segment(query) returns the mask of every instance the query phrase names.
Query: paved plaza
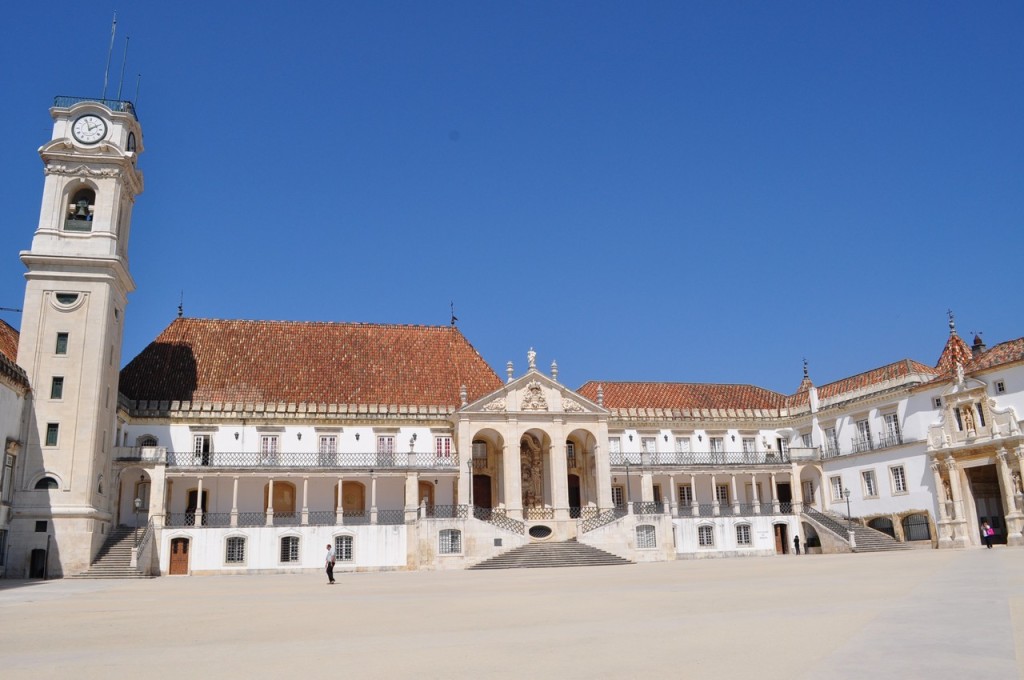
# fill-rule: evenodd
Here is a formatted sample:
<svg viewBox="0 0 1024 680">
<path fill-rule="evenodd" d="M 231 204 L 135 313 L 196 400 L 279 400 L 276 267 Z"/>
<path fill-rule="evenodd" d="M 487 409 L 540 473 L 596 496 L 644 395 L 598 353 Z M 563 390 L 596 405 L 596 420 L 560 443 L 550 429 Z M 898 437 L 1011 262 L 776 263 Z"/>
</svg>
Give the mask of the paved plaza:
<svg viewBox="0 0 1024 680">
<path fill-rule="evenodd" d="M 1024 678 L 1024 550 L 1001 548 L 957 551 L 916 550 L 901 553 L 702 560 L 610 567 L 464 572 L 406 572 L 341 574 L 338 585 L 329 587 L 323 574 L 159 578 L 135 581 L 0 581 L 0 617 L 11 622 L 0 641 L 2 678 L 272 678 L 829 678 Z"/>
</svg>

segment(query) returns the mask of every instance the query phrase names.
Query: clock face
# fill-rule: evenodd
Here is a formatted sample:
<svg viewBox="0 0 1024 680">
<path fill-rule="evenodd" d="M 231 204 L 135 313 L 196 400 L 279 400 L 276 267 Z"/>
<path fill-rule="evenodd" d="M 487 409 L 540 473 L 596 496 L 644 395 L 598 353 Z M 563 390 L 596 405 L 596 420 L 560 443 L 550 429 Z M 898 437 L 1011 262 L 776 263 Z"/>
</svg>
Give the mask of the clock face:
<svg viewBox="0 0 1024 680">
<path fill-rule="evenodd" d="M 93 144 L 99 141 L 105 137 L 107 130 L 106 122 L 101 118 L 95 115 L 88 114 L 80 117 L 74 122 L 72 129 L 72 133 L 75 139 L 84 144 Z"/>
</svg>

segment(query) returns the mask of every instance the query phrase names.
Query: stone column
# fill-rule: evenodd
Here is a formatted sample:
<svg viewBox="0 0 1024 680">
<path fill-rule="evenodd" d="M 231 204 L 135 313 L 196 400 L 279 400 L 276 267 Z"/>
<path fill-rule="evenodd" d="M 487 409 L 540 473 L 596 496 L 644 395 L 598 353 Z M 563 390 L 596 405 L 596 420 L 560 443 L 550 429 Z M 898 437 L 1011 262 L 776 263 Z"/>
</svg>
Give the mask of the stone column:
<svg viewBox="0 0 1024 680">
<path fill-rule="evenodd" d="M 756 473 L 751 473 L 753 512 L 756 514 L 761 514 L 760 497 L 758 490 Z"/>
<path fill-rule="evenodd" d="M 653 502 L 653 475 L 650 471 L 643 467 L 641 469 L 641 501 L 647 503 Z"/>
<path fill-rule="evenodd" d="M 773 514 L 777 515 L 781 513 L 781 509 L 777 491 L 777 484 L 776 475 L 773 471 L 770 475 L 770 487 L 772 503 L 772 510 Z"/>
<path fill-rule="evenodd" d="M 201 527 L 203 522 L 203 477 L 199 476 L 197 479 L 197 505 L 195 513 L 195 527 Z"/>
<path fill-rule="evenodd" d="M 1005 448 L 1000 446 L 997 454 L 1000 483 L 1003 493 L 1004 515 L 1006 520 L 1007 544 L 1011 546 L 1021 545 L 1024 541 L 1021 534 L 1022 524 L 1022 515 L 1016 506 L 1014 498 L 1014 485 L 1009 464 L 1009 455 Z"/>
<path fill-rule="evenodd" d="M 732 514 L 735 516 L 739 516 L 741 512 L 735 474 L 730 474 L 730 484 L 732 499 Z"/>
<path fill-rule="evenodd" d="M 506 443 L 503 449 L 503 463 L 505 508 L 508 515 L 514 519 L 523 520 L 521 465 L 519 449 L 519 441 L 522 435 L 515 427 L 516 438 L 514 444 Z"/>
<path fill-rule="evenodd" d="M 712 512 L 714 516 L 720 516 L 720 505 L 717 490 L 717 481 L 716 476 L 713 472 L 711 476 L 712 498 Z"/>
<path fill-rule="evenodd" d="M 234 475 L 233 479 L 232 500 L 232 505 L 230 515 L 230 527 L 238 527 L 238 507 L 237 505 L 238 495 L 239 477 Z"/>
<path fill-rule="evenodd" d="M 938 461 L 933 460 L 930 465 L 933 475 L 936 492 L 936 503 L 938 511 L 938 520 L 937 527 L 939 547 L 951 547 L 952 541 L 950 540 L 948 523 L 949 519 L 946 505 L 948 500 L 946 497 L 945 488 L 941 474 L 941 467 Z"/>
<path fill-rule="evenodd" d="M 149 516 L 153 521 L 155 529 L 163 526 L 164 520 L 165 505 L 167 496 L 167 488 L 170 483 L 165 477 L 166 469 L 164 466 L 159 466 L 149 471 L 150 475 L 150 485 Z"/>
<path fill-rule="evenodd" d="M 969 542 L 966 532 L 966 518 L 962 498 L 962 489 L 959 469 L 955 460 L 952 456 L 948 456 L 945 461 L 951 486 L 953 511 L 955 519 L 951 520 L 952 538 L 957 547 L 966 547 Z"/>
<path fill-rule="evenodd" d="M 600 511 L 607 510 L 612 507 L 610 458 L 605 447 L 599 444 L 595 444 L 593 453 L 595 465 L 594 470 L 596 498 L 596 502 Z"/>
<path fill-rule="evenodd" d="M 797 515 L 803 512 L 804 506 L 803 491 L 800 479 L 800 468 L 795 462 L 791 464 L 790 476 L 791 474 L 792 512 Z"/>
<path fill-rule="evenodd" d="M 375 474 L 371 472 L 371 487 L 370 510 L 370 523 L 374 525 L 377 524 L 377 517 L 378 513 L 377 504 L 377 479 Z"/>
<path fill-rule="evenodd" d="M 463 421 L 458 424 L 456 431 L 457 437 L 453 444 L 457 444 L 457 452 L 459 463 L 457 467 L 458 473 L 458 503 L 472 504 L 472 437 L 469 421 Z"/>
<path fill-rule="evenodd" d="M 674 474 L 669 474 L 669 497 L 668 504 L 670 516 L 675 517 L 678 515 L 678 491 L 676 485 L 676 478 Z"/>
<path fill-rule="evenodd" d="M 567 482 L 568 470 L 566 456 L 566 448 L 564 436 L 554 442 L 550 449 L 549 459 L 550 463 L 550 480 L 552 495 L 552 505 L 554 509 L 554 520 L 567 520 L 569 516 L 569 506 Z M 560 427 L 555 430 L 561 432 Z"/>
<path fill-rule="evenodd" d="M 699 502 L 697 494 L 695 479 L 695 474 L 691 473 L 690 476 L 691 500 L 691 515 L 695 517 L 699 517 Z"/>
<path fill-rule="evenodd" d="M 265 522 L 266 526 L 273 526 L 273 521 L 274 511 L 273 507 L 274 487 L 274 481 L 271 477 L 268 482 L 267 497 L 266 519 Z"/>
<path fill-rule="evenodd" d="M 343 503 L 343 477 L 339 476 L 336 483 L 337 496 L 336 501 L 336 523 L 341 526 L 344 522 Z"/>
<path fill-rule="evenodd" d="M 409 472 L 406 477 L 405 484 L 405 523 L 411 523 L 418 519 L 419 512 L 419 501 L 418 497 L 419 481 L 419 474 L 416 472 Z"/>
<path fill-rule="evenodd" d="M 303 526 L 308 525 L 309 521 L 308 498 L 308 476 L 303 476 L 302 495 L 302 500 L 300 521 Z"/>
</svg>

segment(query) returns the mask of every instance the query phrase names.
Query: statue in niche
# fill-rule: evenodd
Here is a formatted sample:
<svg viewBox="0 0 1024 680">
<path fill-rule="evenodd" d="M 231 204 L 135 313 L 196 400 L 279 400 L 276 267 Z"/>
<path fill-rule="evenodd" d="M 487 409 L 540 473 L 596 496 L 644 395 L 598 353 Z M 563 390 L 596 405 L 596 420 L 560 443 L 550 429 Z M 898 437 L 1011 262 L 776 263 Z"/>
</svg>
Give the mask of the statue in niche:
<svg viewBox="0 0 1024 680">
<path fill-rule="evenodd" d="M 952 494 L 950 482 L 948 480 L 944 480 L 943 485 L 945 496 L 945 501 L 952 501 Z"/>
<path fill-rule="evenodd" d="M 523 508 L 532 508 L 541 507 L 543 503 L 543 457 L 540 443 L 531 435 L 527 434 L 522 437 L 520 448 L 520 453 L 522 485 Z"/>
<path fill-rule="evenodd" d="M 1022 483 L 1021 476 L 1020 472 L 1014 471 L 1012 474 L 1012 481 L 1015 495 L 1019 495 L 1024 494 L 1024 487 L 1022 487 Z"/>
<path fill-rule="evenodd" d="M 963 407 L 960 409 L 964 430 L 967 432 L 975 432 L 976 430 L 974 415 L 972 406 L 968 405 Z"/>
</svg>

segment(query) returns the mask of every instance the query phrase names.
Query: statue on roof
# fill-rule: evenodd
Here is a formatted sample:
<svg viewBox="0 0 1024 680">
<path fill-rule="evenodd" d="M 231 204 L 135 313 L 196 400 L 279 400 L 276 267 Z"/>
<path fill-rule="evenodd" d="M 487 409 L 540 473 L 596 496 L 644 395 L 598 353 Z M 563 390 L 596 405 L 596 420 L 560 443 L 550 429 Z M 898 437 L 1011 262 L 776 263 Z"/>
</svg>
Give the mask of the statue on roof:
<svg viewBox="0 0 1024 680">
<path fill-rule="evenodd" d="M 528 362 L 528 369 L 536 369 L 536 353 L 531 346 L 527 354 Z"/>
</svg>

